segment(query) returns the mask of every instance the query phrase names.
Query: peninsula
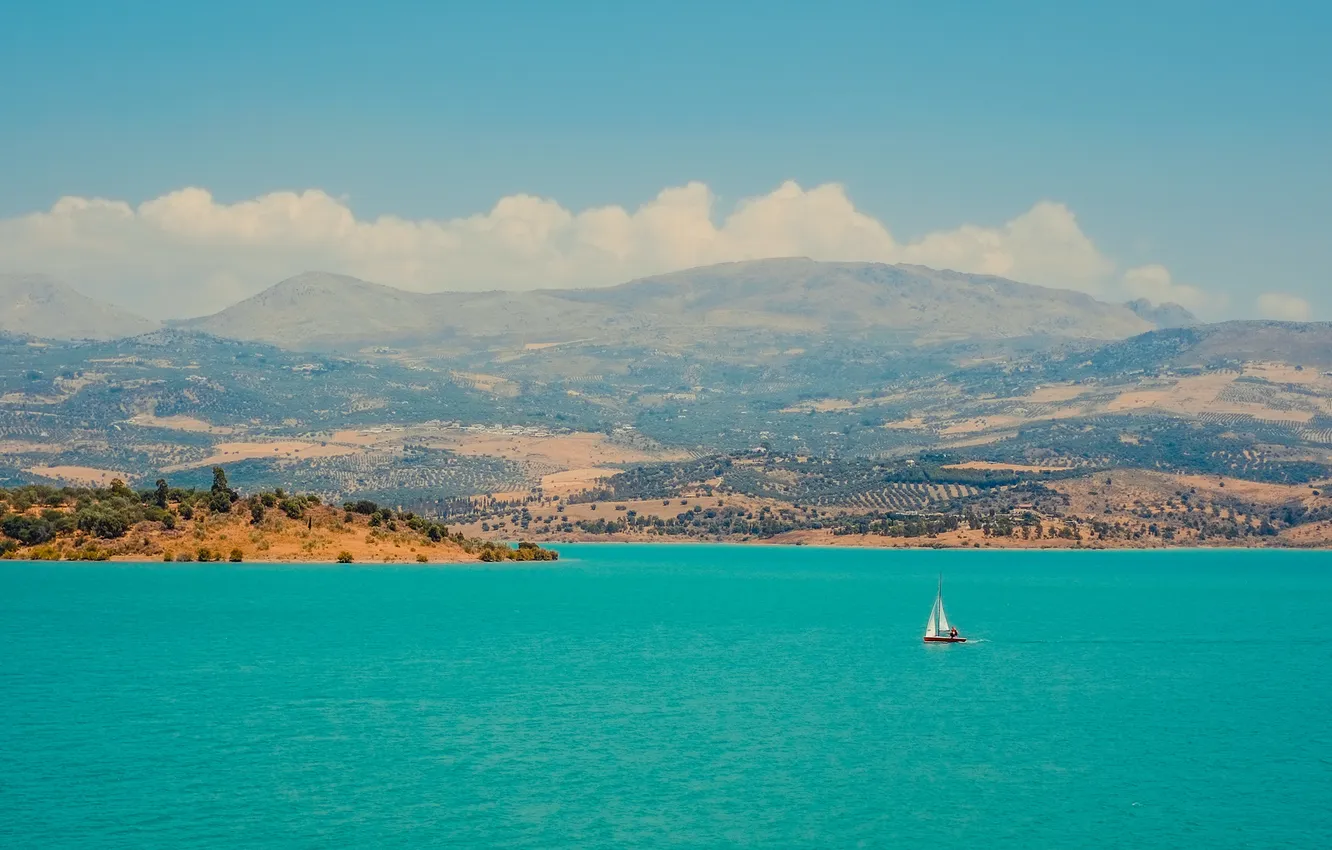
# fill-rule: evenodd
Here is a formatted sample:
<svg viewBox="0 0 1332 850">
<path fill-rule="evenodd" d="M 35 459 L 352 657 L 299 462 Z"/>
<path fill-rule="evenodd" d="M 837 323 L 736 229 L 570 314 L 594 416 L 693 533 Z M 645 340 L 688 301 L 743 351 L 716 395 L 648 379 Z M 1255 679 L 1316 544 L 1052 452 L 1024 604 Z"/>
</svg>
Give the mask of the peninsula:
<svg viewBox="0 0 1332 850">
<path fill-rule="evenodd" d="M 496 541 L 469 538 L 437 521 L 361 500 L 337 507 L 323 503 L 317 496 L 288 493 L 280 488 L 244 496 L 229 487 L 224 470 L 217 467 L 210 490 L 172 488 L 163 478 L 152 490 L 134 491 L 117 478 L 104 488 L 55 488 L 38 484 L 0 491 L 0 558 L 27 560 L 106 560 L 186 562 L 443 563 L 556 560 L 559 554 L 526 541 L 514 547 Z"/>
</svg>

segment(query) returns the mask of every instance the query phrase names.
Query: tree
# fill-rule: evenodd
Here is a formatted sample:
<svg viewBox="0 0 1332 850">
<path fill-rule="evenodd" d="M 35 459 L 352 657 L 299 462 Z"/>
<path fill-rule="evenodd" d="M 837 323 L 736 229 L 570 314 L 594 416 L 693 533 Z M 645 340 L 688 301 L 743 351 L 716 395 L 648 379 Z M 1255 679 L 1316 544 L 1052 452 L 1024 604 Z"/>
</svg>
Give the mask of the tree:
<svg viewBox="0 0 1332 850">
<path fill-rule="evenodd" d="M 230 490 L 225 470 L 220 466 L 215 466 L 212 468 L 213 478 L 213 482 L 210 491 L 214 494 L 221 492 L 230 494 Z"/>
<path fill-rule="evenodd" d="M 225 470 L 218 465 L 212 468 L 213 476 L 213 481 L 210 491 L 211 495 L 210 505 L 220 505 L 222 496 L 228 500 L 228 507 L 224 509 L 213 507 L 216 512 L 226 512 L 230 509 L 229 505 L 239 499 L 239 494 L 229 487 Z"/>
<path fill-rule="evenodd" d="M 114 539 L 123 536 L 134 523 L 135 518 L 126 511 L 105 503 L 101 503 L 77 512 L 78 529 L 104 539 Z"/>
<path fill-rule="evenodd" d="M 42 544 L 50 541 L 55 537 L 56 531 L 52 523 L 45 519 L 20 515 L 14 515 L 4 519 L 0 526 L 5 535 L 29 546 Z"/>
<path fill-rule="evenodd" d="M 168 505 L 169 489 L 168 482 L 164 479 L 159 479 L 155 482 L 154 501 L 159 508 L 166 509 Z"/>
<path fill-rule="evenodd" d="M 116 478 L 111 481 L 108 489 L 112 496 L 116 496 L 128 499 L 132 499 L 136 498 L 134 492 L 127 486 L 123 480 Z"/>
<path fill-rule="evenodd" d="M 213 513 L 223 514 L 227 513 L 231 510 L 232 504 L 232 500 L 228 491 L 214 491 L 209 499 L 209 508 Z"/>
</svg>

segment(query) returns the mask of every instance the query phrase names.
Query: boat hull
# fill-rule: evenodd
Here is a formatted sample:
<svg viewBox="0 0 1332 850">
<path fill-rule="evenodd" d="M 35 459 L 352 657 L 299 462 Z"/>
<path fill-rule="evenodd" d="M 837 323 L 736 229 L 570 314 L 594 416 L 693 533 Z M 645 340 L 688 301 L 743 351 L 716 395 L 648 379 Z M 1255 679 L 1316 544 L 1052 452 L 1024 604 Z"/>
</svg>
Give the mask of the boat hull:
<svg viewBox="0 0 1332 850">
<path fill-rule="evenodd" d="M 926 636 L 922 639 L 927 643 L 963 643 L 967 642 L 967 639 L 963 637 L 935 636 L 935 637 Z"/>
</svg>

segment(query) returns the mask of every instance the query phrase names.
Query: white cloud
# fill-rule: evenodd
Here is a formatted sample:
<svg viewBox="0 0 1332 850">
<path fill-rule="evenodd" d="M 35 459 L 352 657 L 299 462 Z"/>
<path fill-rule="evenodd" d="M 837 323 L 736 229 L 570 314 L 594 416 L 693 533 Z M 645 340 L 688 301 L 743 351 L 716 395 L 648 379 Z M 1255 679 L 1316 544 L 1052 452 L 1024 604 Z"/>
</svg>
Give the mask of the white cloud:
<svg viewBox="0 0 1332 850">
<path fill-rule="evenodd" d="M 970 272 L 992 274 L 1029 282 L 1099 293 L 1114 266 L 1080 229 L 1072 212 L 1065 205 L 1046 201 L 1036 204 L 1032 209 L 998 228 L 965 225 L 954 230 L 937 232 L 902 248 L 900 261 Z"/>
<path fill-rule="evenodd" d="M 1173 302 L 1199 314 L 1214 314 L 1223 309 L 1227 301 L 1226 297 L 1207 293 L 1196 286 L 1175 282 L 1170 273 L 1164 266 L 1154 264 L 1132 268 L 1126 271 L 1121 280 L 1124 292 L 1131 298 L 1145 298 L 1157 304 Z"/>
<path fill-rule="evenodd" d="M 716 262 L 799 255 L 828 260 L 903 262 L 1003 276 L 1116 298 L 1139 290 L 1151 299 L 1202 303 L 1198 289 L 1174 283 L 1159 265 L 1131 270 L 1121 283 L 1113 280 L 1114 265 L 1081 230 L 1073 213 L 1064 204 L 1042 202 L 1000 226 L 965 225 L 900 244 L 878 220 L 856 209 L 841 185 L 826 184 L 807 189 L 789 181 L 767 194 L 746 199 L 718 220 L 714 195 L 706 185 L 696 182 L 666 189 L 637 209 L 609 206 L 574 212 L 552 200 L 522 194 L 502 198 L 489 212 L 449 220 L 357 219 L 347 203 L 318 190 L 276 192 L 233 204 L 220 203 L 206 189 L 185 188 L 134 206 L 122 201 L 67 197 L 47 211 L 0 220 L 0 270 L 50 272 L 90 294 L 160 317 L 192 315 L 219 309 L 290 275 L 315 268 L 420 291 L 608 285 L 636 277 Z"/>
<path fill-rule="evenodd" d="M 1257 307 L 1260 315 L 1265 318 L 1286 321 L 1308 321 L 1311 316 L 1311 308 L 1309 302 L 1302 298 L 1284 293 L 1271 292 L 1262 294 L 1257 298 Z"/>
</svg>

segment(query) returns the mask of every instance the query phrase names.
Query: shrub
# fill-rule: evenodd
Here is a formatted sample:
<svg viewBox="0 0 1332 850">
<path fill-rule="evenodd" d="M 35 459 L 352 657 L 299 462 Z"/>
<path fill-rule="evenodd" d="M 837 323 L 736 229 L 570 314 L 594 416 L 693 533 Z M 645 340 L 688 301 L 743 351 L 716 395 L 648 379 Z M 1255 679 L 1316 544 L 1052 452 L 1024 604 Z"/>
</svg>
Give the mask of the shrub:
<svg viewBox="0 0 1332 850">
<path fill-rule="evenodd" d="M 344 550 L 339 553 L 336 559 L 337 563 L 348 564 L 353 563 L 353 557 L 350 552 Z"/>
<path fill-rule="evenodd" d="M 213 561 L 218 558 L 208 547 L 200 546 L 197 551 L 197 559 L 200 563 Z"/>
<path fill-rule="evenodd" d="M 211 494 L 208 500 L 208 506 L 211 511 L 218 514 L 225 514 L 230 512 L 232 503 L 229 493 L 224 491 L 216 491 Z"/>
<path fill-rule="evenodd" d="M 78 528 L 99 538 L 114 539 L 123 536 L 133 524 L 135 519 L 127 510 L 103 502 L 82 510 L 76 514 Z"/>
<path fill-rule="evenodd" d="M 239 548 L 233 548 L 229 557 L 229 562 L 234 563 L 241 563 L 243 560 L 243 554 Z"/>
<path fill-rule="evenodd" d="M 0 526 L 5 535 L 29 546 L 38 545 L 52 540 L 56 534 L 56 529 L 50 521 L 44 519 L 19 515 L 14 515 L 6 518 Z"/>
<path fill-rule="evenodd" d="M 416 561 L 419 563 L 428 563 L 428 557 L 424 554 L 418 554 L 416 557 Z"/>
<path fill-rule="evenodd" d="M 178 562 L 185 563 L 191 562 L 194 560 L 191 554 L 185 550 L 175 555 L 174 561 Z"/>
<path fill-rule="evenodd" d="M 173 556 L 171 552 L 164 552 L 162 560 L 165 562 L 171 562 L 174 560 Z"/>
</svg>

